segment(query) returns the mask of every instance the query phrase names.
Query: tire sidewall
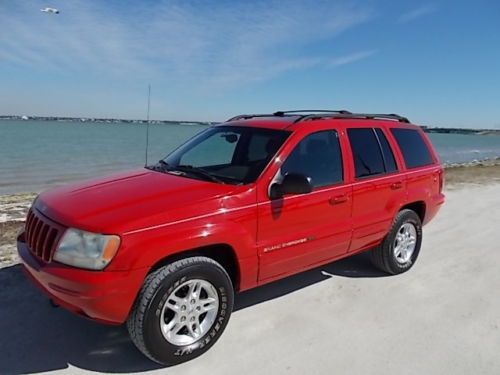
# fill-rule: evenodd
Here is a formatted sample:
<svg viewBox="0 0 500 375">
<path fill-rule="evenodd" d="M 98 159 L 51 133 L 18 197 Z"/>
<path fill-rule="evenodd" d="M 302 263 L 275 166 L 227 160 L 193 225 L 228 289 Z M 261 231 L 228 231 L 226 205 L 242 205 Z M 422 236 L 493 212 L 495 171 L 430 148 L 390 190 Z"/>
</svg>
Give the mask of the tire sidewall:
<svg viewBox="0 0 500 375">
<path fill-rule="evenodd" d="M 402 212 L 395 222 L 392 229 L 390 236 L 388 236 L 386 245 L 389 253 L 388 259 L 390 268 L 394 270 L 394 273 L 401 273 L 410 269 L 415 263 L 419 254 L 422 242 L 422 234 L 423 234 L 421 221 L 417 214 L 410 210 Z M 416 228 L 416 241 L 415 248 L 411 257 L 406 263 L 398 263 L 394 254 L 394 241 L 397 234 L 401 227 L 404 223 L 410 223 Z"/>
<path fill-rule="evenodd" d="M 196 357 L 202 354 L 210 348 L 217 340 L 225 329 L 232 311 L 233 305 L 233 294 L 231 282 L 225 271 L 215 266 L 200 264 L 188 266 L 172 274 L 167 275 L 162 281 L 158 287 L 146 311 L 144 322 L 144 343 L 147 349 L 155 359 L 163 363 L 175 364 L 187 361 Z M 219 305 L 216 319 L 210 330 L 200 339 L 193 344 L 182 346 L 177 346 L 168 342 L 163 335 L 160 328 L 160 321 L 162 309 L 169 295 L 180 285 L 191 279 L 200 279 L 208 281 L 216 288 L 219 299 Z"/>
</svg>

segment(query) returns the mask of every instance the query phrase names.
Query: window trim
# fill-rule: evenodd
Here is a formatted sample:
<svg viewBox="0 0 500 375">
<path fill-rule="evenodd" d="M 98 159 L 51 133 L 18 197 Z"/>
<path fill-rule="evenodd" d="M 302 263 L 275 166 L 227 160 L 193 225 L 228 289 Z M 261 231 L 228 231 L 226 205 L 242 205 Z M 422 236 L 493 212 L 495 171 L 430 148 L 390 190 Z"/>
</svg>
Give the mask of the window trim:
<svg viewBox="0 0 500 375">
<path fill-rule="evenodd" d="M 379 127 L 374 127 L 373 129 L 377 137 L 377 141 L 379 142 L 379 146 L 381 150 L 384 163 L 384 167 L 386 174 L 390 174 L 395 173 L 400 171 L 400 167 L 397 162 L 396 155 L 387 135 L 383 128 Z M 394 161 L 395 166 L 396 170 L 388 172 L 387 168 L 387 163 L 386 159 L 382 145 L 382 143 L 380 140 L 379 134 L 377 133 L 377 129 L 380 130 L 385 138 L 388 147 Z"/>
</svg>

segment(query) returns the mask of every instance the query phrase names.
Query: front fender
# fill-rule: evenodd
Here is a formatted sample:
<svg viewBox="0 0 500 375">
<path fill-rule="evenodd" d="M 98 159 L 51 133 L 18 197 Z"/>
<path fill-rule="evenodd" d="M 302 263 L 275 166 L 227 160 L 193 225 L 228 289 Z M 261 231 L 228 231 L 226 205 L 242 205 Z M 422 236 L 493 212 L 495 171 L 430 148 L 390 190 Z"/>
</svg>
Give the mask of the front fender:
<svg viewBox="0 0 500 375">
<path fill-rule="evenodd" d="M 152 227 L 129 232 L 122 236 L 122 245 L 116 257 L 109 266 L 108 270 L 127 270 L 147 267 L 151 267 L 163 259 L 176 254 L 202 247 L 220 244 L 228 245 L 233 249 L 240 271 L 240 289 L 245 289 L 257 282 L 258 258 L 256 246 L 256 216 L 255 207 L 212 217 L 175 224 L 168 223 L 163 226 Z"/>
</svg>

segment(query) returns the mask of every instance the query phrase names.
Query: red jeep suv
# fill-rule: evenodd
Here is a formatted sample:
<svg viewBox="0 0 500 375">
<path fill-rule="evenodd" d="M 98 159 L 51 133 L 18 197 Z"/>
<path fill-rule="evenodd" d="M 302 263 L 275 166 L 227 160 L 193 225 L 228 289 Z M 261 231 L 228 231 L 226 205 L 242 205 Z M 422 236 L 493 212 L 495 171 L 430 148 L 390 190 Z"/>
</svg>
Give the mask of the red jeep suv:
<svg viewBox="0 0 500 375">
<path fill-rule="evenodd" d="M 18 236 L 18 250 L 27 273 L 55 303 L 83 316 L 99 321 L 114 324 L 126 323 L 131 337 L 138 349 L 152 360 L 168 366 L 194 358 L 209 349 L 221 335 L 232 312 L 234 294 L 369 249 L 374 265 L 389 274 L 399 274 L 410 269 L 418 257 L 422 239 L 422 226 L 434 217 L 443 202 L 443 170 L 430 142 L 421 129 L 399 115 L 353 113 L 346 111 L 289 111 L 263 115 L 241 115 L 221 124 L 207 128 L 154 165 L 141 169 L 53 189 L 42 193 L 35 200 L 28 214 L 24 231 Z"/>
</svg>

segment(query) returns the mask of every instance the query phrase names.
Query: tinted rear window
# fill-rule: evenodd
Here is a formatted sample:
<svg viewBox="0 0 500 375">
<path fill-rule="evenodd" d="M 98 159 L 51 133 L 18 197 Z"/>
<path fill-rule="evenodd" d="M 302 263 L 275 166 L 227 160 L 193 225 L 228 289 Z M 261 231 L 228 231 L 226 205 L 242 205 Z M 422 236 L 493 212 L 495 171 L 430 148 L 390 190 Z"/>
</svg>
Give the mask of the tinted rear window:
<svg viewBox="0 0 500 375">
<path fill-rule="evenodd" d="M 351 146 L 353 154 L 355 166 L 355 177 L 360 178 L 385 173 L 383 158 L 378 140 L 372 128 L 352 128 L 347 130 L 348 136 Z"/>
<path fill-rule="evenodd" d="M 433 163 L 433 160 L 428 148 L 419 131 L 411 129 L 403 129 L 393 128 L 391 131 L 395 138 L 403 155 L 405 162 L 406 168 L 414 168 L 429 165 Z"/>
</svg>

